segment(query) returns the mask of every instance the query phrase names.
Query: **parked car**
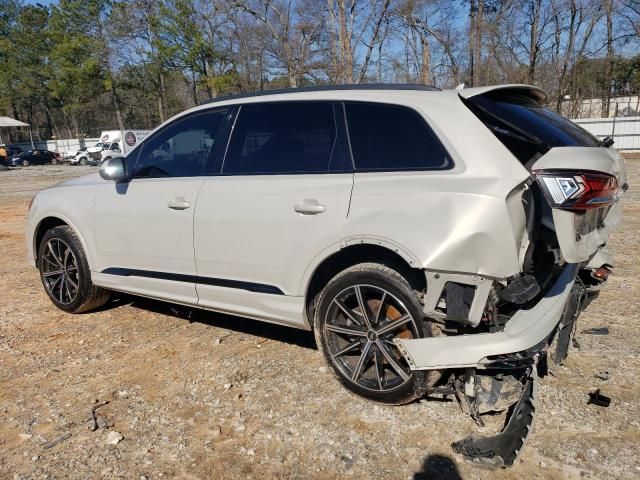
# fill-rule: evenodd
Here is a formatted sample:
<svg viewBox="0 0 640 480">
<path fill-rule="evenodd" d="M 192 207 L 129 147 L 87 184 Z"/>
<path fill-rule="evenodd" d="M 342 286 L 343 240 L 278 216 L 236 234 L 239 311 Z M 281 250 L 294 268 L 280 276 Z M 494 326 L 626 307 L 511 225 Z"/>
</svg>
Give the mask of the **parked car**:
<svg viewBox="0 0 640 480">
<path fill-rule="evenodd" d="M 77 150 L 78 151 L 69 152 L 68 156 L 68 160 L 71 165 L 76 165 L 80 164 L 85 165 L 89 157 L 87 153 L 87 147 L 84 147 Z"/>
<path fill-rule="evenodd" d="M 7 159 L 4 165 L 11 166 L 25 166 L 39 164 L 56 164 L 62 161 L 62 157 L 59 153 L 46 150 L 30 150 L 13 156 Z"/>
<path fill-rule="evenodd" d="M 24 151 L 19 147 L 13 147 L 9 146 L 11 147 L 7 147 L 7 158 L 9 158 L 20 154 Z"/>
<path fill-rule="evenodd" d="M 490 467 L 512 465 L 531 426 L 536 379 L 554 337 L 553 360 L 564 360 L 574 320 L 612 270 L 613 262 L 606 240 L 621 218 L 620 198 L 627 186 L 623 157 L 584 130 L 544 107 L 548 96 L 539 88 L 522 84 L 446 91 L 414 86 L 370 86 L 315 88 L 225 98 L 188 110 L 159 127 L 125 158 L 110 159 L 97 173 L 42 191 L 36 196 L 28 214 L 27 244 L 30 262 L 39 268 L 44 289 L 56 306 L 69 313 L 88 312 L 106 303 L 112 290 L 313 331 L 320 351 L 338 380 L 353 393 L 378 402 L 401 405 L 426 393 L 455 394 L 475 420 L 488 411 L 505 411 L 518 401 L 506 431 L 497 437 L 468 439 L 455 445 L 457 451 Z"/>
<path fill-rule="evenodd" d="M 77 155 L 83 151 L 86 151 L 86 147 L 85 147 L 74 150 L 69 150 L 63 153 L 63 160 L 69 162 L 71 162 Z"/>
</svg>

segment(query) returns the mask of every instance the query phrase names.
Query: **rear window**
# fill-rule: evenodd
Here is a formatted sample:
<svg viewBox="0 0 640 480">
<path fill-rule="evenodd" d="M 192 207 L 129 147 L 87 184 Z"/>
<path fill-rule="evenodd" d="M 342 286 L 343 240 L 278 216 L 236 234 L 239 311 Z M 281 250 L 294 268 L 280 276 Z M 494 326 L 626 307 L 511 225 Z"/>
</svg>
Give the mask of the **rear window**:
<svg viewBox="0 0 640 480">
<path fill-rule="evenodd" d="M 502 93 L 492 95 L 486 94 L 471 98 L 468 103 L 471 109 L 518 159 L 524 164 L 540 156 L 553 147 L 575 146 L 590 147 L 597 147 L 601 145 L 599 140 L 594 136 L 569 120 L 541 105 L 527 95 L 506 95 Z"/>
<path fill-rule="evenodd" d="M 345 107 L 350 140 L 356 171 L 428 170 L 451 168 L 452 162 L 444 147 L 420 114 L 409 108 L 400 106 L 370 103 L 346 102 Z"/>
</svg>

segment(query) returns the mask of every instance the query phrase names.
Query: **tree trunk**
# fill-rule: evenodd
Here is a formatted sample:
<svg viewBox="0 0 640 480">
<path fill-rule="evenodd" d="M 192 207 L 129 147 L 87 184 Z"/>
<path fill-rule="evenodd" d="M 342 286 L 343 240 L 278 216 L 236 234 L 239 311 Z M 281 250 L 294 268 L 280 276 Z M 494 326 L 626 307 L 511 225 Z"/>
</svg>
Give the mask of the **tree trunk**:
<svg viewBox="0 0 640 480">
<path fill-rule="evenodd" d="M 338 60 L 339 62 L 341 73 L 341 81 L 346 84 L 350 84 L 353 83 L 353 55 L 351 45 L 351 37 L 346 8 L 346 0 L 337 0 L 340 26 L 339 31 L 339 47 L 340 51 Z"/>
<path fill-rule="evenodd" d="M 211 83 L 211 79 L 209 73 L 209 66 L 206 58 L 202 58 L 202 69 L 204 74 L 205 80 L 205 88 L 209 99 L 215 98 L 215 91 L 212 87 Z"/>
<path fill-rule="evenodd" d="M 476 55 L 475 51 L 476 47 L 475 42 L 476 34 L 475 36 L 477 17 L 476 0 L 470 0 L 470 15 L 469 32 L 468 36 L 469 40 L 469 80 L 472 87 L 476 86 L 475 82 L 476 74 L 476 67 L 475 63 Z"/>
<path fill-rule="evenodd" d="M 116 117 L 119 129 L 122 131 L 125 130 L 120 107 L 120 101 L 118 97 L 115 84 L 115 80 L 112 80 L 112 100 L 116 115 Z"/>
<path fill-rule="evenodd" d="M 483 21 L 484 0 L 477 0 L 477 12 L 475 20 L 475 34 L 474 49 L 475 53 L 474 66 L 474 78 L 473 80 L 474 86 L 479 86 L 482 82 L 481 68 L 482 62 L 482 43 Z"/>
<path fill-rule="evenodd" d="M 48 102 L 47 102 L 45 98 L 44 103 L 45 108 L 46 124 L 46 138 L 49 139 L 53 136 L 53 122 L 50 114 Z"/>
<path fill-rule="evenodd" d="M 290 66 L 289 66 L 287 74 L 288 78 L 289 86 L 291 88 L 297 88 L 298 84 L 296 75 L 294 71 L 292 70 Z"/>
<path fill-rule="evenodd" d="M 605 64 L 605 90 L 602 103 L 602 109 L 601 116 L 605 118 L 609 117 L 612 88 L 614 60 L 613 33 L 613 0 L 605 0 L 604 3 L 606 14 L 607 38 L 607 54 Z"/>
<path fill-rule="evenodd" d="M 420 35 L 421 49 L 421 68 L 420 79 L 422 85 L 428 85 L 432 84 L 430 70 L 431 57 L 430 46 L 428 40 L 424 35 Z"/>
<path fill-rule="evenodd" d="M 565 53 L 562 64 L 561 70 L 558 81 L 558 95 L 556 108 L 558 113 L 561 113 L 562 102 L 565 94 L 565 82 L 570 60 L 573 52 L 576 32 L 575 26 L 578 13 L 576 5 L 572 0 L 570 8 L 570 23 L 568 31 L 568 36 Z"/>
<path fill-rule="evenodd" d="M 165 120 L 165 108 L 164 104 L 165 86 L 165 82 L 164 75 L 161 73 L 159 76 L 159 82 L 160 88 L 157 96 L 158 104 L 158 110 L 160 123 L 163 123 Z"/>
<path fill-rule="evenodd" d="M 534 84 L 539 50 L 538 37 L 538 31 L 540 18 L 541 4 L 541 0 L 530 0 L 530 18 L 531 22 L 530 37 L 529 62 L 528 71 L 528 84 Z"/>
</svg>

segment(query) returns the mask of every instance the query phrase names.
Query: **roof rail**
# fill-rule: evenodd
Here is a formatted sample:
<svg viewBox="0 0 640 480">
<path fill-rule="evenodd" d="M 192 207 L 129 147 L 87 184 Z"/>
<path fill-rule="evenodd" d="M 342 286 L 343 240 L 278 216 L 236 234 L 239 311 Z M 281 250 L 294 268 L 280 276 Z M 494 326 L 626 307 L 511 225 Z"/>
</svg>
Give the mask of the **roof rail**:
<svg viewBox="0 0 640 480">
<path fill-rule="evenodd" d="M 229 95 L 215 98 L 199 103 L 202 105 L 230 100 L 262 96 L 291 93 L 331 91 L 344 90 L 376 90 L 429 91 L 440 91 L 441 89 L 431 86 L 415 84 L 388 84 L 378 83 L 376 84 L 352 84 L 326 85 L 303 87 L 276 89 L 259 91 L 240 94 Z"/>
</svg>

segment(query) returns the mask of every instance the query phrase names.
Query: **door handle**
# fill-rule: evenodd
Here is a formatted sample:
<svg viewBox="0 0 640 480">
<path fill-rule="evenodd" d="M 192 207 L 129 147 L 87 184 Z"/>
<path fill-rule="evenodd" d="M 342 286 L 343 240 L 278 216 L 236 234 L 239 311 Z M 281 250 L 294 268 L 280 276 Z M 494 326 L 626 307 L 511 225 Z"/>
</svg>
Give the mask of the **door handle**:
<svg viewBox="0 0 640 480">
<path fill-rule="evenodd" d="M 317 214 L 322 213 L 326 210 L 326 206 L 318 203 L 317 199 L 305 199 L 301 203 L 294 205 L 294 211 L 301 214 L 306 215 L 313 215 Z"/>
<path fill-rule="evenodd" d="M 167 205 L 170 209 L 177 210 L 184 210 L 190 208 L 191 204 L 190 202 L 184 199 L 184 197 L 176 197 L 176 198 L 168 202 Z"/>
</svg>

